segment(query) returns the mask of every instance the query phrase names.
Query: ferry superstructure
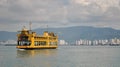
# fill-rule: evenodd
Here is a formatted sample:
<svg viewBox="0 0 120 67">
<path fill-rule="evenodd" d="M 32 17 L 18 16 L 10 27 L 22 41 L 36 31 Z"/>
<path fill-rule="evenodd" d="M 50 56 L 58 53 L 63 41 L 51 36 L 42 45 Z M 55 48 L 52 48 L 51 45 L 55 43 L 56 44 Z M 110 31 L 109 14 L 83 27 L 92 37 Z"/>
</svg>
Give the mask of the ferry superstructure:
<svg viewBox="0 0 120 67">
<path fill-rule="evenodd" d="M 43 35 L 41 35 L 35 34 L 37 33 L 30 30 L 26 30 L 28 29 L 24 28 L 20 31 L 19 32 L 17 35 L 17 44 L 16 48 L 21 49 L 56 49 L 58 46 L 58 37 L 55 33 L 46 31 L 43 32 Z"/>
</svg>

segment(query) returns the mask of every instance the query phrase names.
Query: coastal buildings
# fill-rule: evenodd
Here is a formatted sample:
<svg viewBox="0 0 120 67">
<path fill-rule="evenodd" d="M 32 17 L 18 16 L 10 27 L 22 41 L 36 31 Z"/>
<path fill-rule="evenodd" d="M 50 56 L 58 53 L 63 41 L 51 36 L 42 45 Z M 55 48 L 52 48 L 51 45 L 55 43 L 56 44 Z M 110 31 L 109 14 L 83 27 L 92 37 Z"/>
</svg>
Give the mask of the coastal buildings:
<svg viewBox="0 0 120 67">
<path fill-rule="evenodd" d="M 91 45 L 92 43 L 92 41 L 88 40 L 83 40 L 81 39 L 76 41 L 76 45 Z"/>
<path fill-rule="evenodd" d="M 8 40 L 6 41 L 0 41 L 0 45 L 8 45 L 9 44 L 10 45 L 17 44 L 17 41 L 15 40 Z"/>
<path fill-rule="evenodd" d="M 79 45 L 96 45 L 94 46 L 100 45 L 104 45 L 102 46 L 107 45 L 120 45 L 120 39 L 114 38 L 113 39 L 109 39 L 97 40 L 85 40 L 79 39 L 81 40 L 76 40 L 76 43 L 74 44 Z"/>
<path fill-rule="evenodd" d="M 116 45 L 114 46 L 119 45 L 120 45 L 120 39 L 116 38 L 112 38 L 114 39 L 104 39 L 98 40 L 94 40 L 80 39 L 75 41 L 74 44 L 71 44 L 73 45 L 83 45 L 90 46 L 94 46 L 103 45 L 101 46 L 110 45 L 114 45 L 112 46 Z M 59 40 L 59 45 L 71 45 L 70 43 L 69 43 L 64 40 Z"/>
<path fill-rule="evenodd" d="M 67 44 L 69 43 L 64 40 L 59 40 L 59 45 L 69 45 Z"/>
</svg>

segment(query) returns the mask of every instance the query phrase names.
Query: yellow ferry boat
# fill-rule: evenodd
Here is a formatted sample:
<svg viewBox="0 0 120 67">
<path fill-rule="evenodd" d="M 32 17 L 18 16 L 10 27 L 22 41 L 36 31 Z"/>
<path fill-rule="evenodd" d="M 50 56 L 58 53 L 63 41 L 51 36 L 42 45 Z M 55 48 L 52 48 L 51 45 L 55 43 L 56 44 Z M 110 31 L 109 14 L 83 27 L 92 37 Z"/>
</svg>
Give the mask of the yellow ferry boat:
<svg viewBox="0 0 120 67">
<path fill-rule="evenodd" d="M 43 34 L 44 35 L 39 35 L 35 33 L 37 32 L 32 32 L 31 30 L 27 30 L 25 27 L 20 31 L 21 32 L 17 34 L 17 38 L 18 36 L 17 40 L 17 44 L 16 48 L 21 49 L 54 49 L 58 47 L 58 36 L 52 32 L 45 31 Z"/>
</svg>

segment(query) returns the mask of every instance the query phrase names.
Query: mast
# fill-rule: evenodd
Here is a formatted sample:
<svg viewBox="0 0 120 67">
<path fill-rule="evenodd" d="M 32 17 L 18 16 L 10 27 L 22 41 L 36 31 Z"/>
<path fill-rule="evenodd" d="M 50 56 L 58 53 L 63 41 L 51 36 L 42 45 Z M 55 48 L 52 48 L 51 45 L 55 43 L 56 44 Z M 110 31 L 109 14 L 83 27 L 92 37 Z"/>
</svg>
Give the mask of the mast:
<svg viewBox="0 0 120 67">
<path fill-rule="evenodd" d="M 48 24 L 46 27 L 48 33 Z"/>
<path fill-rule="evenodd" d="M 30 20 L 29 25 L 29 29 L 31 32 L 31 27 L 32 23 Z"/>
</svg>

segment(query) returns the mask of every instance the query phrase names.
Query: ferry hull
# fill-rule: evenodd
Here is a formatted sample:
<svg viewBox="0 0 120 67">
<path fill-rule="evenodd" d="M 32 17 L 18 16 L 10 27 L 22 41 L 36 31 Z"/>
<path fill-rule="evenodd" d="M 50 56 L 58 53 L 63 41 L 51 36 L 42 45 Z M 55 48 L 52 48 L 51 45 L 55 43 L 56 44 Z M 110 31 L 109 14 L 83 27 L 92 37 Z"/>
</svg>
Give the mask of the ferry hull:
<svg viewBox="0 0 120 67">
<path fill-rule="evenodd" d="M 48 46 L 50 47 L 46 46 L 39 46 L 35 47 L 25 46 L 18 46 L 15 48 L 22 49 L 56 49 L 58 47 L 56 46 Z"/>
</svg>

